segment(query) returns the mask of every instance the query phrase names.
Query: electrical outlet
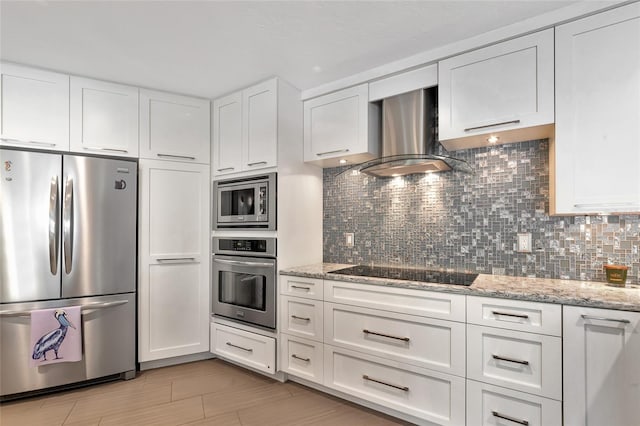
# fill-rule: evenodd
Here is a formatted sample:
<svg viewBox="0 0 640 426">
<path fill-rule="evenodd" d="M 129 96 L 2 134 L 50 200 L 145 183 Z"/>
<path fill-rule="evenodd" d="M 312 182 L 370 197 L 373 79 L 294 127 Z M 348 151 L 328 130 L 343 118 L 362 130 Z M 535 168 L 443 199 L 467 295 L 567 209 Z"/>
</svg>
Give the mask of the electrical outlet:
<svg viewBox="0 0 640 426">
<path fill-rule="evenodd" d="M 345 242 L 347 247 L 354 247 L 354 233 L 345 233 Z"/>
<path fill-rule="evenodd" d="M 518 239 L 518 244 L 517 251 L 523 253 L 531 253 L 532 251 L 532 238 L 531 233 L 520 233 L 516 235 Z"/>
</svg>

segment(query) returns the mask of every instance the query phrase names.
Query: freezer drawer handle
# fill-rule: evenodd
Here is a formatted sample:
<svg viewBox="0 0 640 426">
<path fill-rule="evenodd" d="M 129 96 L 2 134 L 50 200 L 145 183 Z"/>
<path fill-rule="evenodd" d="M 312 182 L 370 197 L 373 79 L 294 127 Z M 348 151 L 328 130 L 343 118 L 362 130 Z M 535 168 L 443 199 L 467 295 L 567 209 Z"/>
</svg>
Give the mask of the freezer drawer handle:
<svg viewBox="0 0 640 426">
<path fill-rule="evenodd" d="M 600 317 L 583 314 L 584 315 L 581 315 L 582 319 L 589 320 L 597 320 L 602 321 L 617 322 L 625 324 L 630 324 L 630 320 L 624 319 L 620 319 L 610 318 Z"/>
<path fill-rule="evenodd" d="M 376 332 L 370 331 L 366 329 L 364 329 L 361 331 L 365 334 L 369 334 L 383 337 L 393 339 L 400 340 L 406 342 L 410 342 L 410 338 L 408 337 L 399 337 L 391 335 Z"/>
<path fill-rule="evenodd" d="M 119 301 L 96 303 L 81 306 L 82 314 L 89 310 L 105 309 L 111 307 L 123 305 L 129 302 L 126 300 L 121 300 Z M 0 317 L 28 317 L 31 315 L 31 311 L 0 311 Z"/>
<path fill-rule="evenodd" d="M 524 365 L 529 365 L 529 362 L 525 360 L 519 360 L 511 358 L 499 356 L 499 355 L 492 354 L 492 358 L 496 360 L 505 361 L 519 364 Z"/>
<path fill-rule="evenodd" d="M 528 426 L 530 423 L 526 420 L 522 420 L 506 415 L 500 413 L 494 410 L 492 410 L 492 415 L 495 417 L 510 421 L 516 423 L 520 424 L 524 426 Z"/>
<path fill-rule="evenodd" d="M 57 271 L 59 252 L 59 199 L 58 195 L 59 187 L 58 176 L 54 176 L 51 180 L 50 188 L 49 221 L 49 252 L 50 270 L 52 275 L 56 275 Z"/>
<path fill-rule="evenodd" d="M 467 128 L 464 129 L 465 132 L 493 127 L 502 125 L 511 124 L 516 124 L 520 123 L 520 120 L 511 120 L 513 121 L 508 121 L 491 124 L 473 127 Z"/>
<path fill-rule="evenodd" d="M 73 179 L 68 178 L 66 184 L 64 200 L 63 217 L 63 222 L 64 234 L 63 238 L 65 262 L 65 270 L 68 275 L 72 271 L 73 253 L 73 233 L 74 223 L 73 188 Z"/>
<path fill-rule="evenodd" d="M 43 142 L 39 141 L 27 140 L 23 140 L 12 138 L 0 138 L 0 140 L 1 140 L 7 143 L 19 143 L 17 144 L 24 143 L 37 145 L 44 146 L 54 146 L 58 145 L 55 143 Z"/>
<path fill-rule="evenodd" d="M 235 345 L 229 342 L 226 342 L 226 346 L 227 344 L 228 346 L 243 350 L 244 351 L 251 353 L 253 352 L 253 349 L 250 349 Z"/>
<path fill-rule="evenodd" d="M 528 315 L 524 314 L 520 314 L 510 313 L 498 311 L 492 311 L 493 316 L 494 315 L 501 316 L 506 316 L 519 318 L 528 319 L 529 317 Z"/>
<path fill-rule="evenodd" d="M 401 390 L 407 392 L 410 390 L 409 387 L 396 385 L 388 383 L 385 382 L 377 379 L 372 378 L 367 375 L 363 375 L 362 378 L 365 380 L 370 381 L 384 385 L 390 387 Z"/>
</svg>

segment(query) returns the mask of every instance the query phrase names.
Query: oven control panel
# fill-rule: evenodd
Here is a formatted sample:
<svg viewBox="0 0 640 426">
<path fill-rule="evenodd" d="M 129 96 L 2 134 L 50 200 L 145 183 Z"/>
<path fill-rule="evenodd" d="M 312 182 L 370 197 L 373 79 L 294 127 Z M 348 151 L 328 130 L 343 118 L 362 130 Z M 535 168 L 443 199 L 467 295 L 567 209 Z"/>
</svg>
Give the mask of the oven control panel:
<svg viewBox="0 0 640 426">
<path fill-rule="evenodd" d="M 276 257 L 276 238 L 235 238 L 213 237 L 213 254 L 249 255 L 268 257 Z"/>
</svg>

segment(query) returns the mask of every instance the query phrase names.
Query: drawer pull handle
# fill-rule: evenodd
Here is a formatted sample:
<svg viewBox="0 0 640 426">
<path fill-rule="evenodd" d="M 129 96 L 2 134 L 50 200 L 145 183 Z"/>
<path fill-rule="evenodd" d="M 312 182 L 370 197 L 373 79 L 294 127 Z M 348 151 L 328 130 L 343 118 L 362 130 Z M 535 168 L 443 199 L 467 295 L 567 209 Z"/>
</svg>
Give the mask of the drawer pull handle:
<svg viewBox="0 0 640 426">
<path fill-rule="evenodd" d="M 583 314 L 581 317 L 586 320 L 597 320 L 602 321 L 617 322 L 626 324 L 630 324 L 630 320 L 624 319 L 619 319 L 600 317 L 588 315 Z"/>
<path fill-rule="evenodd" d="M 291 356 L 292 358 L 300 360 L 306 362 L 310 362 L 310 358 L 307 358 L 301 357 L 295 354 L 292 354 Z"/>
<path fill-rule="evenodd" d="M 178 155 L 170 154 L 158 153 L 157 156 L 163 158 L 176 158 L 181 159 L 196 160 L 196 157 L 192 156 Z"/>
<path fill-rule="evenodd" d="M 317 153 L 316 152 L 316 156 L 320 156 L 324 155 L 333 154 L 344 152 L 349 152 L 349 149 L 340 149 L 338 150 L 329 151 Z"/>
<path fill-rule="evenodd" d="M 372 378 L 367 375 L 364 375 L 361 377 L 365 380 L 370 381 L 384 385 L 390 387 L 401 390 L 407 392 L 410 390 L 409 387 L 404 386 L 400 386 L 388 383 L 385 382 L 377 379 Z"/>
<path fill-rule="evenodd" d="M 363 333 L 365 334 L 369 334 L 388 338 L 393 339 L 400 340 L 405 342 L 409 342 L 411 338 L 407 337 L 399 337 L 391 335 L 375 332 L 364 329 L 363 328 Z"/>
<path fill-rule="evenodd" d="M 257 162 L 247 163 L 247 166 L 252 167 L 252 166 L 261 165 L 265 165 L 268 163 L 265 161 L 261 161 Z"/>
<path fill-rule="evenodd" d="M 303 321 L 309 321 L 312 320 L 308 317 L 300 317 L 295 315 L 291 315 L 291 318 Z"/>
<path fill-rule="evenodd" d="M 511 358 L 501 356 L 493 354 L 492 357 L 493 359 L 498 360 L 510 362 L 519 364 L 524 365 L 529 365 L 529 362 L 524 360 L 519 360 Z"/>
<path fill-rule="evenodd" d="M 506 420 L 523 425 L 524 426 L 528 426 L 529 424 L 528 420 L 523 420 L 519 419 L 506 415 L 500 413 L 494 410 L 493 409 L 492 413 L 494 417 L 500 418 Z"/>
<path fill-rule="evenodd" d="M 524 314 L 518 314 L 505 312 L 497 311 L 492 311 L 492 315 L 505 316 L 520 318 L 527 319 L 530 317 L 528 315 Z"/>
<path fill-rule="evenodd" d="M 96 150 L 113 152 L 128 153 L 128 150 L 122 149 L 108 148 L 104 147 L 92 146 L 84 146 L 83 149 L 86 150 Z"/>
<path fill-rule="evenodd" d="M 310 288 L 308 287 L 301 286 L 291 285 L 291 289 L 292 288 L 300 289 L 306 291 L 310 291 Z"/>
<path fill-rule="evenodd" d="M 473 127 L 467 128 L 464 129 L 465 132 L 493 127 L 502 125 L 511 124 L 516 124 L 520 123 L 520 119 L 516 120 L 502 122 L 491 124 Z"/>
<path fill-rule="evenodd" d="M 21 143 L 38 145 L 43 146 L 50 146 L 54 147 L 58 144 L 54 143 L 45 142 L 30 140 L 25 140 L 10 138 L 0 138 L 0 140 L 5 142 L 8 143 Z"/>
<path fill-rule="evenodd" d="M 228 167 L 224 168 L 217 169 L 218 173 L 219 172 L 230 170 L 234 170 L 236 168 L 232 167 Z"/>
<path fill-rule="evenodd" d="M 253 352 L 253 349 L 250 349 L 235 345 L 229 342 L 226 342 L 226 345 L 251 353 Z"/>
</svg>

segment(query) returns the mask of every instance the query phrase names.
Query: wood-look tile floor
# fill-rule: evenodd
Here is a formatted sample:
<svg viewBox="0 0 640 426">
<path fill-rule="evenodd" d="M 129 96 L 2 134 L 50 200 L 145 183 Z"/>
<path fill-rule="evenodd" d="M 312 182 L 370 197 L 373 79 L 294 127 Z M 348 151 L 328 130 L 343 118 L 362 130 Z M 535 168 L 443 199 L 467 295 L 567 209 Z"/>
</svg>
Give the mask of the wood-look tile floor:
<svg viewBox="0 0 640 426">
<path fill-rule="evenodd" d="M 0 426 L 51 425 L 209 425 L 223 426 L 278 425 L 329 425 L 370 426 L 407 424 L 399 420 L 347 402 L 292 382 L 281 383 L 216 359 L 139 372 L 135 379 L 94 385 L 89 387 L 0 404 Z"/>
</svg>

